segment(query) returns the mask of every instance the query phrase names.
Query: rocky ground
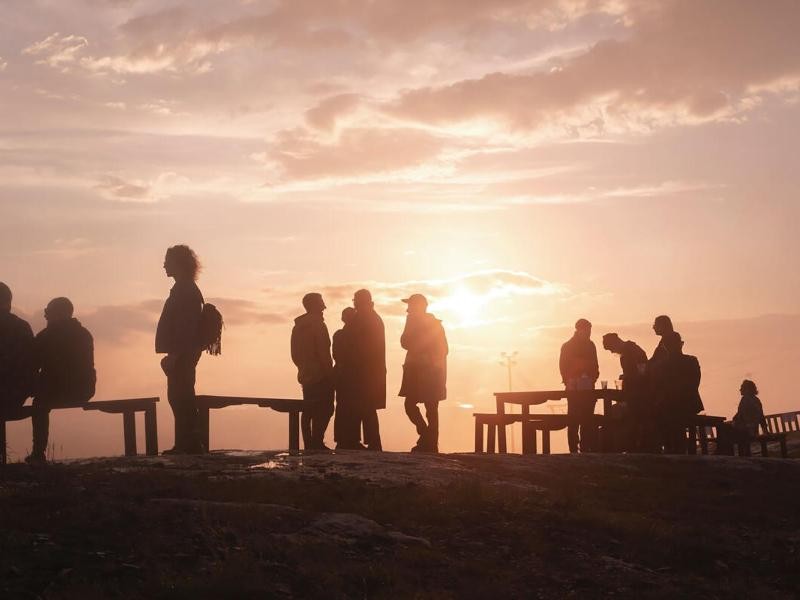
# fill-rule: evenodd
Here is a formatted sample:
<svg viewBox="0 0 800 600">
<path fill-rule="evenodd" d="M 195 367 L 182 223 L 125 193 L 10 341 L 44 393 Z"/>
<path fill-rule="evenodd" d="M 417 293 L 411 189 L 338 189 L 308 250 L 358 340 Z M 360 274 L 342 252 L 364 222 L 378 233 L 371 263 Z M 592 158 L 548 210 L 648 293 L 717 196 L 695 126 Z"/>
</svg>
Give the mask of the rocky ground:
<svg viewBox="0 0 800 600">
<path fill-rule="evenodd" d="M 73 461 L 42 468 L 13 463 L 0 471 L 0 597 L 5 598 L 413 598 L 573 598 L 614 597 L 795 598 L 800 592 L 800 461 L 791 459 L 625 455 L 547 456 L 420 455 L 352 452 L 299 456 L 271 453 L 217 452 L 203 457 L 120 458 Z"/>
</svg>

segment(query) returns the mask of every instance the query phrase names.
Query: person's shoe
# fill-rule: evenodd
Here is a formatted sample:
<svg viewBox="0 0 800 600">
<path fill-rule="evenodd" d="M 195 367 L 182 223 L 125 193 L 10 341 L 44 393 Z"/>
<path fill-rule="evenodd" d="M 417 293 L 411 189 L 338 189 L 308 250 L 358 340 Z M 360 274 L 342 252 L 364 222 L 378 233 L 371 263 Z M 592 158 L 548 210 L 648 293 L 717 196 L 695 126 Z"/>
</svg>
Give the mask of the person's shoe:
<svg viewBox="0 0 800 600">
<path fill-rule="evenodd" d="M 172 447 L 172 448 L 162 451 L 161 455 L 182 455 L 186 453 L 181 449 L 176 446 Z"/>
<path fill-rule="evenodd" d="M 35 466 L 46 465 L 47 463 L 46 457 L 44 453 L 36 452 L 37 453 L 32 453 L 25 458 L 25 461 L 27 464 Z"/>
</svg>

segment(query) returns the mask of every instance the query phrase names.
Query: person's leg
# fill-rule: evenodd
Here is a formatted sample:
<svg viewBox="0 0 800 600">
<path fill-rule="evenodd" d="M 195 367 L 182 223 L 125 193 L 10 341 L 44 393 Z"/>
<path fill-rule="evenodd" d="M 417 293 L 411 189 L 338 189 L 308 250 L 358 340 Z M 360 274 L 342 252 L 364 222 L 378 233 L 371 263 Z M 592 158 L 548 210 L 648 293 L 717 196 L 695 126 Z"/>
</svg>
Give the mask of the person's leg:
<svg viewBox="0 0 800 600">
<path fill-rule="evenodd" d="M 314 442 L 318 448 L 324 448 L 324 437 L 334 411 L 334 390 L 332 386 L 329 382 L 321 382 L 317 393 L 318 397 L 316 404 L 315 415 L 312 421 L 312 435 Z"/>
<path fill-rule="evenodd" d="M 363 423 L 365 442 L 369 449 L 375 451 L 382 451 L 382 445 L 377 410 L 373 408 L 369 408 L 364 412 Z"/>
<path fill-rule="evenodd" d="M 417 445 L 421 445 L 425 436 L 428 426 L 423 417 L 415 399 L 406 397 L 404 403 L 404 409 L 409 419 L 415 427 L 419 437 Z"/>
<path fill-rule="evenodd" d="M 579 437 L 579 443 L 581 452 L 592 452 L 597 450 L 597 428 L 594 422 L 593 417 L 596 404 L 596 400 L 592 399 L 582 399 L 580 403 L 580 411 L 581 419 Z"/>
<path fill-rule="evenodd" d="M 567 399 L 567 414 L 570 419 L 567 429 L 568 444 L 570 453 L 574 453 L 578 451 L 578 434 L 579 426 L 573 420 L 577 418 L 579 413 L 578 400 L 576 399 Z"/>
<path fill-rule="evenodd" d="M 315 389 L 313 385 L 302 385 L 303 404 L 301 418 L 301 429 L 303 440 L 304 449 L 309 450 L 313 449 L 314 444 L 312 432 L 312 428 L 316 407 L 315 400 L 316 402 Z"/>
<path fill-rule="evenodd" d="M 31 457 L 37 460 L 46 460 L 46 454 L 49 438 L 49 419 L 50 407 L 48 403 L 36 397 L 33 401 L 32 426 L 32 450 Z"/>
<path fill-rule="evenodd" d="M 439 414 L 438 410 L 439 406 L 439 401 L 430 401 L 425 402 L 426 412 L 426 416 L 428 423 L 427 430 L 425 436 L 426 447 L 429 451 L 438 452 L 439 422 Z"/>
</svg>

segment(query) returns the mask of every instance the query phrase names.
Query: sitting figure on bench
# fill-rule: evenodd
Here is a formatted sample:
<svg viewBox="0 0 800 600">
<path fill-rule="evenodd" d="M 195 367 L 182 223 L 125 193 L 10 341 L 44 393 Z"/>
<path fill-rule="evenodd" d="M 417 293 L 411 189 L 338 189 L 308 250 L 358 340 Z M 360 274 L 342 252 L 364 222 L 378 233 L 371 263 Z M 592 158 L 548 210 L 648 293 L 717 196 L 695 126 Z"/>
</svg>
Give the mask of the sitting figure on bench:
<svg viewBox="0 0 800 600">
<path fill-rule="evenodd" d="M 30 326 L 26 321 L 11 313 L 12 294 L 10 288 L 4 283 L 0 282 L 0 414 L 10 414 L 23 406 L 27 398 L 31 395 L 32 385 L 32 357 L 34 337 Z"/>
<path fill-rule="evenodd" d="M 718 440 L 717 453 L 733 455 L 734 444 L 742 445 L 747 444 L 759 435 L 759 426 L 763 427 L 765 433 L 768 429 L 761 402 L 758 396 L 758 390 L 756 384 L 750 380 L 744 380 L 740 387 L 741 398 L 736 414 L 731 421 L 718 426 Z"/>
<path fill-rule="evenodd" d="M 69 299 L 61 297 L 53 300 L 47 305 L 44 312 L 47 325 L 35 338 L 33 360 L 35 377 L 32 421 L 33 435 L 33 451 L 26 461 L 30 463 L 45 463 L 49 434 L 49 413 L 52 408 L 78 407 L 89 401 L 95 393 L 96 377 L 92 335 L 73 316 L 73 306 Z"/>
</svg>

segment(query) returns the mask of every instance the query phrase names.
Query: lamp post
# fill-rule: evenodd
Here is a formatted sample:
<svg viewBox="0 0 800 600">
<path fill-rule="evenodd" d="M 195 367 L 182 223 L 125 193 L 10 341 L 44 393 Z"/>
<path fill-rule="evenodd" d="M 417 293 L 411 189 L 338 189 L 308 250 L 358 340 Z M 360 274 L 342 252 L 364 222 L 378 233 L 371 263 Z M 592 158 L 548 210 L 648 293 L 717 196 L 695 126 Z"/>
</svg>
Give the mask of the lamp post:
<svg viewBox="0 0 800 600">
<path fill-rule="evenodd" d="M 517 363 L 515 358 L 518 354 L 518 351 L 514 351 L 510 353 L 501 352 L 501 360 L 498 364 L 507 368 L 508 388 L 509 392 L 513 391 L 512 378 L 512 369 Z M 511 453 L 515 452 L 515 435 L 513 426 L 512 424 L 511 433 Z"/>
</svg>

